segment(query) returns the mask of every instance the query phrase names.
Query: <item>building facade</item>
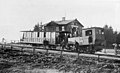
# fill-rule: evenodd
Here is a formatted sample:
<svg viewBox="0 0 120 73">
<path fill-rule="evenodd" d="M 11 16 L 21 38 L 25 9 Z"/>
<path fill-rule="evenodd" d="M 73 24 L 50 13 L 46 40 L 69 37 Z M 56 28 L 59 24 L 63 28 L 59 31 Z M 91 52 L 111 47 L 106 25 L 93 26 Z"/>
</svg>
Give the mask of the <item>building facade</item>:
<svg viewBox="0 0 120 73">
<path fill-rule="evenodd" d="M 45 31 L 58 32 L 62 32 L 63 31 L 72 33 L 69 35 L 72 37 L 82 36 L 82 30 L 83 26 L 77 19 L 71 20 L 66 20 L 64 16 L 62 19 L 63 20 L 57 21 L 52 21 L 46 24 L 45 25 L 45 30 L 44 28 Z"/>
</svg>

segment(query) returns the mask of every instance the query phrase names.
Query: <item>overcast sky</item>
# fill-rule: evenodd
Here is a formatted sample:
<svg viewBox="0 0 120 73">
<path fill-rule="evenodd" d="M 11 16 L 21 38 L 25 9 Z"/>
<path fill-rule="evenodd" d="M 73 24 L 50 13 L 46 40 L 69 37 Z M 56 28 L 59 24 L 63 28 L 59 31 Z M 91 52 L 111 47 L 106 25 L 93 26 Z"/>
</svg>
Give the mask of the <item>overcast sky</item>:
<svg viewBox="0 0 120 73">
<path fill-rule="evenodd" d="M 28 30 L 33 29 L 34 25 L 38 23 L 42 22 L 43 24 L 48 22 L 52 20 L 61 20 L 63 16 L 66 16 L 66 19 L 73 19 L 77 18 L 85 27 L 97 26 L 102 27 L 106 24 L 113 27 L 114 30 L 120 31 L 120 0 L 0 0 L 0 42 L 3 37 L 8 41 L 13 40 L 19 40 L 20 38 L 20 31 L 24 30 Z"/>
</svg>

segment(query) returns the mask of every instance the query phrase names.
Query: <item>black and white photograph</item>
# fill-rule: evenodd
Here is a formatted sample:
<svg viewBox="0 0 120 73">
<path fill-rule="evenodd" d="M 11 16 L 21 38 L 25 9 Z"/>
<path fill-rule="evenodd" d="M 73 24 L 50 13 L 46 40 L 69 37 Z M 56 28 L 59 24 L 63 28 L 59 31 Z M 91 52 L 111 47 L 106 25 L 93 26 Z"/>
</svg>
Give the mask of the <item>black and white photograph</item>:
<svg viewBox="0 0 120 73">
<path fill-rule="evenodd" d="M 120 73 L 120 0 L 0 0 L 0 73 Z"/>
</svg>

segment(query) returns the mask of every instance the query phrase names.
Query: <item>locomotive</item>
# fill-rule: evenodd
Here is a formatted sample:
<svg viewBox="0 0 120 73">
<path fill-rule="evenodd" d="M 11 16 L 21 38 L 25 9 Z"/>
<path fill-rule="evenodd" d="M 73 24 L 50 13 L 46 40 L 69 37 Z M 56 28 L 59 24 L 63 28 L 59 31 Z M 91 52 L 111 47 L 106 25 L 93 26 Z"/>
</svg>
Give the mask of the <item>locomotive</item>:
<svg viewBox="0 0 120 73">
<path fill-rule="evenodd" d="M 71 43 L 73 43 L 70 45 L 74 44 L 76 40 L 79 44 L 79 50 L 80 48 L 81 52 L 88 53 L 95 53 L 97 51 L 101 51 L 102 49 L 103 47 L 104 49 L 105 43 L 104 32 L 103 28 L 97 27 L 92 27 L 90 28 L 86 28 L 82 30 L 82 37 L 78 37 L 68 38 L 68 42 Z"/>
<path fill-rule="evenodd" d="M 37 46 L 41 47 L 39 46 L 49 45 L 47 46 L 51 49 L 56 49 L 59 45 L 62 46 L 61 44 L 64 44 L 65 47 L 63 48 L 66 50 L 72 51 L 76 51 L 75 44 L 77 41 L 78 45 L 77 50 L 78 52 L 89 53 L 95 53 L 97 51 L 101 51 L 104 46 L 104 41 L 105 43 L 103 28 L 98 27 L 84 28 L 82 27 L 84 27 L 77 19 L 71 20 L 65 20 L 65 18 L 61 19 L 63 20 L 57 21 L 52 21 L 46 24 L 42 25 L 42 28 L 39 24 L 38 27 L 41 28 L 36 31 L 37 30 L 27 31 L 22 31 L 23 35 L 20 41 L 23 44 L 28 44 L 33 46 Z"/>
</svg>

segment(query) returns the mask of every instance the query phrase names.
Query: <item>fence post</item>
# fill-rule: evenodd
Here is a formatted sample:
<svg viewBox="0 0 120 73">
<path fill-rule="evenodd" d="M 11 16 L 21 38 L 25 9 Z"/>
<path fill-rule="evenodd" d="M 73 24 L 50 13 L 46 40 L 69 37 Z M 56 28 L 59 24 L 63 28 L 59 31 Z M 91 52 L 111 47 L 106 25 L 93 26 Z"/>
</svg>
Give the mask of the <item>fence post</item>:
<svg viewBox="0 0 120 73">
<path fill-rule="evenodd" d="M 117 55 L 117 44 L 114 45 L 115 55 Z"/>
<path fill-rule="evenodd" d="M 35 48 L 37 47 L 33 46 L 33 56 L 35 53 Z"/>
<path fill-rule="evenodd" d="M 23 47 L 21 47 L 21 54 L 23 54 Z"/>
<path fill-rule="evenodd" d="M 2 43 L 1 49 L 2 51 L 4 47 Z"/>
<path fill-rule="evenodd" d="M 61 47 L 61 51 L 60 56 L 62 60 L 62 57 L 63 47 Z"/>
<path fill-rule="evenodd" d="M 46 50 L 46 54 L 48 57 L 48 50 L 47 45 L 44 45 L 44 49 Z"/>
<path fill-rule="evenodd" d="M 11 46 L 11 51 L 13 48 L 13 46 Z"/>
<path fill-rule="evenodd" d="M 99 56 L 98 54 L 98 61 L 97 62 L 99 63 L 100 54 Z"/>
</svg>

